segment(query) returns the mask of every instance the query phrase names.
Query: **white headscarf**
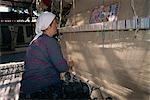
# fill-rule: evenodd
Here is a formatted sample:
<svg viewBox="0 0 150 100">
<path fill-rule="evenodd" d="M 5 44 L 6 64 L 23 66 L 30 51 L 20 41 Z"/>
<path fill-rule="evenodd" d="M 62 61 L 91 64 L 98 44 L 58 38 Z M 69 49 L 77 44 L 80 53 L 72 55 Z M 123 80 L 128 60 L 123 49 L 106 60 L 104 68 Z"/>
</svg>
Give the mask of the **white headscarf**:
<svg viewBox="0 0 150 100">
<path fill-rule="evenodd" d="M 36 35 L 30 43 L 30 46 L 34 40 L 39 39 L 37 38 L 43 34 L 42 30 L 44 30 L 48 28 L 48 27 L 52 22 L 56 16 L 57 15 L 52 14 L 54 13 L 48 12 L 47 11 L 42 13 L 41 13 L 37 20 L 35 30 Z"/>
</svg>

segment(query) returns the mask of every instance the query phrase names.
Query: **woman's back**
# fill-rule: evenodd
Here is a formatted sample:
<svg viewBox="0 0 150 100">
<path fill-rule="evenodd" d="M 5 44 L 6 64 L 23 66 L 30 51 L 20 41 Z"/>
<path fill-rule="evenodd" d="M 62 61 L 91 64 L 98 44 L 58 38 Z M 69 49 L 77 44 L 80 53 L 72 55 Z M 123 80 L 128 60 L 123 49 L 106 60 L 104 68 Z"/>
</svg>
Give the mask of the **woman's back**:
<svg viewBox="0 0 150 100">
<path fill-rule="evenodd" d="M 66 60 L 65 60 L 61 54 L 61 50 L 60 47 L 55 39 L 44 34 L 43 34 L 28 47 L 26 55 L 25 67 L 25 71 L 23 75 L 22 88 L 25 93 L 31 93 L 38 90 L 38 89 L 45 88 L 49 86 L 60 82 L 60 72 L 67 71 L 68 69 Z"/>
</svg>

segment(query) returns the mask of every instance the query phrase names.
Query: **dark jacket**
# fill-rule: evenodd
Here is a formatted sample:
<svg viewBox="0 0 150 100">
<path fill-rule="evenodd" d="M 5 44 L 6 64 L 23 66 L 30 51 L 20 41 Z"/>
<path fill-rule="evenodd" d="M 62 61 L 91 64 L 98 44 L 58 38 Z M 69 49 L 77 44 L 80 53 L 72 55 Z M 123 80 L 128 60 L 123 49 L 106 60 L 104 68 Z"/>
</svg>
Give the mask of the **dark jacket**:
<svg viewBox="0 0 150 100">
<path fill-rule="evenodd" d="M 25 93 L 29 93 L 29 94 L 41 89 L 44 88 L 48 87 L 48 86 L 56 84 L 56 85 L 59 84 L 60 80 L 60 73 L 63 72 L 68 71 L 68 68 L 66 60 L 63 57 L 63 53 L 62 55 L 61 49 L 59 45 L 55 39 L 44 34 L 42 35 L 30 45 L 27 49 L 26 55 L 25 66 L 24 68 L 25 70 L 23 74 L 21 85 L 21 91 L 23 91 Z"/>
</svg>

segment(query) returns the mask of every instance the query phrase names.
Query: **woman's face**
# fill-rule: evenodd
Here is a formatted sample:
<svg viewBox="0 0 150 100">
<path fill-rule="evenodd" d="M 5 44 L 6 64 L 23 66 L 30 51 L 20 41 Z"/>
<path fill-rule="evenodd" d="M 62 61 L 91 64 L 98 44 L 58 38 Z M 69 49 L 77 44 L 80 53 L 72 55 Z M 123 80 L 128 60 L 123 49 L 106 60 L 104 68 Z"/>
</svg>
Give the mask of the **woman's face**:
<svg viewBox="0 0 150 100">
<path fill-rule="evenodd" d="M 54 19 L 50 26 L 45 30 L 46 34 L 50 36 L 52 36 L 56 34 L 57 34 L 57 27 L 58 25 L 56 19 Z"/>
</svg>

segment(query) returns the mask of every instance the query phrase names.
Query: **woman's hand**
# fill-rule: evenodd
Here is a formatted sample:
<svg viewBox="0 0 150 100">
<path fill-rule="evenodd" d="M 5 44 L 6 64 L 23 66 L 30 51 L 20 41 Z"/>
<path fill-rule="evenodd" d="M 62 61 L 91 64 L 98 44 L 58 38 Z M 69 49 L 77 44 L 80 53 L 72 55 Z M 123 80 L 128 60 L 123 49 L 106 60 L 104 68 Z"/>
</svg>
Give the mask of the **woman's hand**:
<svg viewBox="0 0 150 100">
<path fill-rule="evenodd" d="M 72 59 L 68 61 L 68 62 L 69 71 L 67 71 L 73 74 L 75 74 L 74 69 L 74 65 L 75 65 L 73 60 Z M 60 73 L 60 76 L 62 80 L 64 80 L 64 76 L 66 73 L 65 71 L 64 73 Z"/>
<path fill-rule="evenodd" d="M 73 60 L 69 60 L 68 63 L 69 68 L 69 72 L 75 71 L 74 70 L 74 65 L 75 65 Z"/>
</svg>

